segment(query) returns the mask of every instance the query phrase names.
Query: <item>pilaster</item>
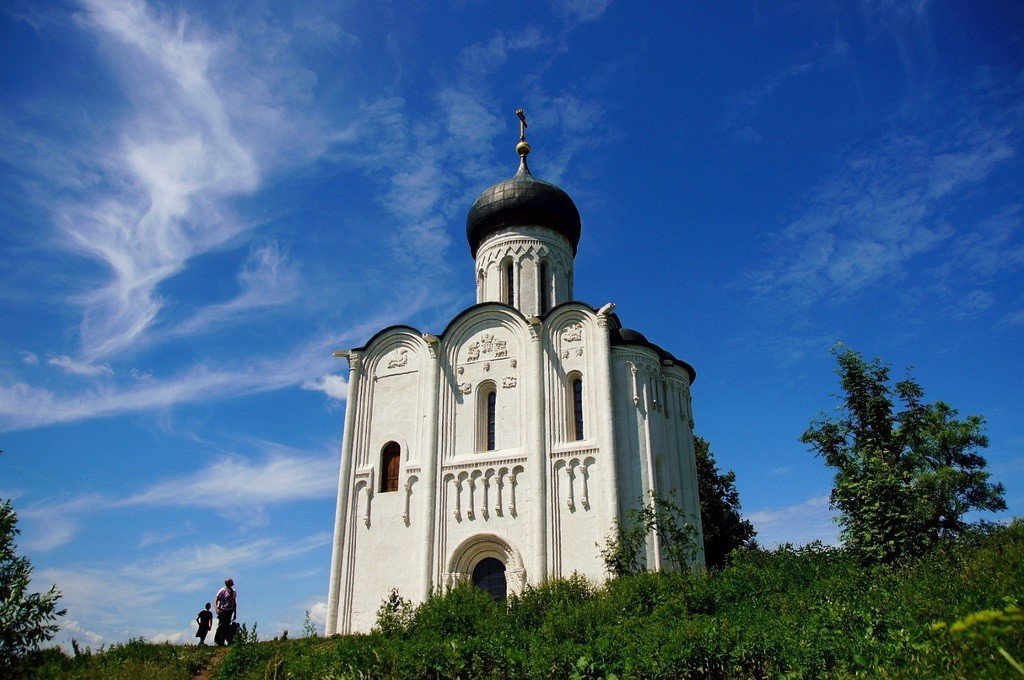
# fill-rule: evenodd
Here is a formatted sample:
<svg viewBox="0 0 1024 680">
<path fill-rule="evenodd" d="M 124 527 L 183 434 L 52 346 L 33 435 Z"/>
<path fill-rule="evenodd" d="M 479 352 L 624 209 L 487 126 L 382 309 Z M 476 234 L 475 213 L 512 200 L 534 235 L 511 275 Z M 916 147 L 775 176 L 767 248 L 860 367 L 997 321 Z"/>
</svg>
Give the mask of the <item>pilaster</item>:
<svg viewBox="0 0 1024 680">
<path fill-rule="evenodd" d="M 531 581 L 538 585 L 547 579 L 548 555 L 547 529 L 551 519 L 548 504 L 548 479 L 549 453 L 546 446 L 544 364 L 542 323 L 539 318 L 532 316 L 527 318 L 530 324 L 530 337 L 531 367 L 533 374 L 530 397 L 529 422 L 530 426 L 529 451 L 535 462 L 531 466 L 533 479 L 532 484 L 536 497 L 531 513 L 533 524 L 532 539 L 534 556 Z"/>
<path fill-rule="evenodd" d="M 602 454 L 603 476 L 606 481 L 605 496 L 607 500 L 606 535 L 612 535 L 616 521 L 620 516 L 615 434 L 614 429 L 614 402 L 612 380 L 612 356 L 609 338 L 610 322 L 609 314 L 615 305 L 605 305 L 598 313 L 597 322 L 599 330 L 596 334 L 595 374 L 598 398 L 595 411 L 599 432 L 600 450 Z"/>
<path fill-rule="evenodd" d="M 424 334 L 428 349 L 428 384 L 429 396 L 426 411 L 425 454 L 423 463 L 424 487 L 426 494 L 426 508 L 422 519 L 424 527 L 421 549 L 421 564 L 424 601 L 429 597 L 433 589 L 433 569 L 435 528 L 437 520 L 436 507 L 438 494 L 437 483 L 439 460 L 439 439 L 438 434 L 440 394 L 440 350 L 438 338 L 432 335 Z"/>
<path fill-rule="evenodd" d="M 347 519 L 349 484 L 352 472 L 352 447 L 354 435 L 354 424 L 358 401 L 359 385 L 361 377 L 362 358 L 356 351 L 336 352 L 335 356 L 347 357 L 349 364 L 349 375 L 344 430 L 340 461 L 339 484 L 336 512 L 334 538 L 328 600 L 328 612 L 325 627 L 325 635 L 332 635 L 338 632 L 337 624 L 340 601 L 343 549 Z"/>
</svg>

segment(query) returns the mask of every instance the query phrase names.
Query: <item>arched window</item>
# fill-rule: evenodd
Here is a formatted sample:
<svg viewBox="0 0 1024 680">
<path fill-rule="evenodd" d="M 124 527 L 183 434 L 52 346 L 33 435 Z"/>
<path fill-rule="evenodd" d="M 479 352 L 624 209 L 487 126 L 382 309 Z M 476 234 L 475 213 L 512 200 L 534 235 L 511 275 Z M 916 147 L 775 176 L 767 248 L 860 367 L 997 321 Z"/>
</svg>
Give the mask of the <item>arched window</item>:
<svg viewBox="0 0 1024 680">
<path fill-rule="evenodd" d="M 504 302 L 510 306 L 514 306 L 514 263 L 510 260 L 505 266 L 504 276 L 505 284 L 505 295 Z"/>
<path fill-rule="evenodd" d="M 495 433 L 496 411 L 496 391 L 493 390 L 488 393 L 486 403 L 486 450 L 491 451 L 495 450 Z"/>
<path fill-rule="evenodd" d="M 580 441 L 584 439 L 584 422 L 583 399 L 583 385 L 582 378 L 578 375 L 572 377 L 570 385 L 571 389 L 573 427 L 572 431 L 575 440 Z"/>
<path fill-rule="evenodd" d="M 548 268 L 546 262 L 541 261 L 539 265 L 538 277 L 539 297 L 539 310 L 540 314 L 544 314 L 547 310 L 549 305 L 549 295 Z"/>
<path fill-rule="evenodd" d="M 478 388 L 477 416 L 478 428 L 478 450 L 485 451 L 496 451 L 496 400 L 497 390 L 494 382 L 488 381 L 481 384 Z"/>
<path fill-rule="evenodd" d="M 472 574 L 472 583 L 492 596 L 495 601 L 502 602 L 507 599 L 507 584 L 505 564 L 493 557 L 484 557 L 474 568 Z"/>
<path fill-rule="evenodd" d="M 399 475 L 401 456 L 401 448 L 399 444 L 393 441 L 386 444 L 382 452 L 381 459 L 380 492 L 386 492 L 397 491 L 399 486 Z"/>
</svg>

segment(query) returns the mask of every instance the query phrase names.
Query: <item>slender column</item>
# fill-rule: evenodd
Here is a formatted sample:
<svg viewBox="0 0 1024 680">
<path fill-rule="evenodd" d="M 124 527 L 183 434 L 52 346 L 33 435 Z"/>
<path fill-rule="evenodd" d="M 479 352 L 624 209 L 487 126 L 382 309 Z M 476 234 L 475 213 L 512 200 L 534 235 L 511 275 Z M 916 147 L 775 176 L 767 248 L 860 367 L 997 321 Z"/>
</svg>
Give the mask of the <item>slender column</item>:
<svg viewBox="0 0 1024 680">
<path fill-rule="evenodd" d="M 423 517 L 424 529 L 421 550 L 423 590 L 424 601 L 428 598 L 433 588 L 432 576 L 433 572 L 434 542 L 436 518 L 435 514 L 438 490 L 436 481 L 439 464 L 438 459 L 439 443 L 438 439 L 440 394 L 439 389 L 440 382 L 439 339 L 427 333 L 424 337 L 427 343 L 429 356 L 428 383 L 429 394 L 426 412 L 425 453 L 423 463 L 424 487 L 426 494 L 426 507 Z"/>
<path fill-rule="evenodd" d="M 529 317 L 531 338 L 533 380 L 529 381 L 533 390 L 528 411 L 529 431 L 531 435 L 529 449 L 537 458 L 532 466 L 532 482 L 536 500 L 530 504 L 533 517 L 533 545 L 534 559 L 532 580 L 536 585 L 544 582 L 547 577 L 548 558 L 547 529 L 550 511 L 548 504 L 547 472 L 550 460 L 546 445 L 544 409 L 544 344 L 542 323 L 537 317 Z"/>
<path fill-rule="evenodd" d="M 646 377 L 642 387 L 643 413 L 643 433 L 646 452 L 647 476 L 646 483 L 647 489 L 645 493 L 651 507 L 656 510 L 654 499 L 657 492 L 655 484 L 655 471 L 651 425 L 652 400 L 651 395 L 651 379 Z M 660 551 L 660 537 L 655 529 L 651 534 L 654 569 L 660 571 L 662 567 Z"/>
<path fill-rule="evenodd" d="M 354 425 L 358 402 L 359 385 L 361 376 L 361 357 L 357 352 L 338 353 L 349 360 L 349 376 L 344 429 L 340 461 L 339 484 L 336 512 L 331 572 L 328 601 L 328 612 L 325 628 L 325 635 L 334 635 L 337 631 L 337 622 L 340 603 L 343 548 L 347 518 L 349 487 L 352 471 L 352 448 L 354 436 Z"/>
<path fill-rule="evenodd" d="M 617 475 L 616 445 L 614 427 L 614 403 L 612 379 L 612 356 L 609 338 L 610 319 L 607 314 L 599 314 L 597 320 L 599 330 L 596 334 L 595 380 L 597 399 L 593 413 L 598 433 L 603 475 L 606 485 L 604 492 L 606 499 L 606 535 L 613 535 L 613 521 L 619 518 L 618 480 Z"/>
</svg>

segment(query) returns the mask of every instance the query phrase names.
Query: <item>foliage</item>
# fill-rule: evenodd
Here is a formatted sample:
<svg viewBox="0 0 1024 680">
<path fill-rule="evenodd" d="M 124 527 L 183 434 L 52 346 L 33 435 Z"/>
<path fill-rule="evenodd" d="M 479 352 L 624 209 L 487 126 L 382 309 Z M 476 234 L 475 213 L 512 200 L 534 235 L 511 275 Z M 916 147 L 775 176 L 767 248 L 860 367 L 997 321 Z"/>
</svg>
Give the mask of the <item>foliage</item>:
<svg viewBox="0 0 1024 680">
<path fill-rule="evenodd" d="M 268 678 L 655 678 L 812 678 L 841 677 L 928 678 L 1019 677 L 998 648 L 1014 659 L 1024 659 L 1024 643 L 1016 613 L 1024 581 L 1024 521 L 1005 527 L 968 528 L 957 539 L 941 539 L 934 550 L 904 567 L 865 567 L 847 550 L 819 545 L 738 551 L 729 565 L 720 571 L 646 572 L 614 579 L 599 587 L 578 576 L 530 588 L 502 605 L 478 589 L 465 585 L 413 607 L 409 617 L 389 632 L 260 642 L 228 648 L 215 676 L 224 680 L 264 680 Z M 135 643 L 72 660 L 58 650 L 43 650 L 50 658 L 35 674 L 40 678 L 185 678 L 185 659 L 192 658 L 200 669 L 211 649 Z M 964 620 L 960 633 L 934 623 Z"/>
<path fill-rule="evenodd" d="M 644 524 L 639 522 L 623 523 L 617 517 L 613 522 L 612 534 L 605 539 L 605 545 L 601 548 L 600 553 L 607 572 L 615 576 L 623 576 L 641 572 L 644 568 L 644 562 L 640 556 L 640 551 L 646 544 L 648 533 Z"/>
<path fill-rule="evenodd" d="M 302 633 L 304 637 L 318 637 L 318 630 L 316 625 L 312 620 L 309 609 L 304 611 L 304 619 L 302 629 Z"/>
<path fill-rule="evenodd" d="M 412 602 L 405 598 L 401 597 L 397 589 L 392 589 L 378 610 L 375 630 L 387 636 L 394 635 L 406 629 L 412 619 L 414 608 Z"/>
<path fill-rule="evenodd" d="M 40 643 L 52 639 L 58 629 L 56 619 L 65 614 L 66 610 L 57 610 L 57 604 L 61 594 L 54 584 L 46 593 L 29 593 L 32 568 L 29 558 L 18 556 L 15 551 L 15 538 L 20 532 L 17 526 L 17 515 L 9 499 L 0 504 L 0 673 L 11 672 L 20 658 L 38 647 Z"/>
<path fill-rule="evenodd" d="M 653 494 L 649 502 L 639 499 L 638 504 L 627 511 L 627 524 L 615 521 L 612 535 L 606 538 L 605 544 L 600 552 L 607 571 L 616 576 L 638 573 L 645 568 L 646 562 L 640 555 L 651 538 L 655 538 L 657 548 L 661 553 L 664 563 L 677 570 L 687 569 L 694 564 L 697 553 L 696 542 L 697 530 L 688 513 L 675 502 L 674 490 L 667 499 Z"/>
<path fill-rule="evenodd" d="M 911 376 L 891 384 L 890 367 L 877 358 L 867 362 L 858 352 L 833 347 L 843 393 L 837 419 L 822 415 L 799 438 L 836 470 L 831 502 L 838 511 L 844 544 L 866 564 L 892 564 L 925 553 L 941 539 L 961 534 L 968 526 L 962 517 L 970 510 L 1006 510 L 1002 484 L 990 484 L 985 460 L 976 450 L 988 446 L 983 417 L 971 415 L 960 421 L 957 411 L 944 402 L 924 403 L 922 387 Z M 902 410 L 895 411 L 894 399 L 899 401 Z"/>
<path fill-rule="evenodd" d="M 112 645 L 107 649 L 81 651 L 71 658 L 59 648 L 55 647 L 37 651 L 29 656 L 30 668 L 25 670 L 27 677 L 61 679 L 87 679 L 100 678 L 114 680 L 190 680 L 207 667 L 218 652 L 216 646 L 174 645 L 166 643 L 148 643 L 142 638 L 135 638 L 124 643 Z"/>
<path fill-rule="evenodd" d="M 966 635 L 971 638 L 993 646 L 1012 668 L 1024 677 L 1024 666 L 1010 653 L 1006 650 L 1007 640 L 1019 639 L 1024 633 L 1024 611 L 1017 604 L 1015 598 L 1005 597 L 1006 606 L 1000 609 L 988 609 L 972 613 L 949 625 L 941 621 L 933 625 L 933 630 L 946 631 L 954 635 Z"/>
<path fill-rule="evenodd" d="M 698 488 L 701 510 L 701 521 L 706 565 L 710 568 L 721 568 L 725 566 L 732 550 L 743 547 L 753 547 L 756 532 L 752 524 L 741 517 L 739 495 L 735 485 L 735 473 L 731 470 L 724 474 L 720 473 L 708 441 L 695 435 L 694 444 Z"/>
<path fill-rule="evenodd" d="M 251 644 L 259 641 L 259 637 L 257 631 L 258 625 L 256 621 L 250 631 L 247 624 L 243 622 L 240 627 L 233 641 L 236 644 Z"/>
</svg>

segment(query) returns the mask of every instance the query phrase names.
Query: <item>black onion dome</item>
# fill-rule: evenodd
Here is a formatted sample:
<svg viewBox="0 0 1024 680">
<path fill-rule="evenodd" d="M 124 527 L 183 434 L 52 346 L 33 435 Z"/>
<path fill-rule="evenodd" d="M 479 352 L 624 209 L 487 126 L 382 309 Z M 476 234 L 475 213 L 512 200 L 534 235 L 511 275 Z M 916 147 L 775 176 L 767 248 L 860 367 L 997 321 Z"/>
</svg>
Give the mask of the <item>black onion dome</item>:
<svg viewBox="0 0 1024 680">
<path fill-rule="evenodd" d="M 650 345 L 648 339 L 641 333 L 632 329 L 624 328 L 620 328 L 613 331 L 612 344 L 618 345 L 620 344 Z"/>
<path fill-rule="evenodd" d="M 521 160 L 520 168 L 514 176 L 490 187 L 480 194 L 474 202 L 468 214 L 466 231 L 472 254 L 475 258 L 478 247 L 488 235 L 502 228 L 516 226 L 537 226 L 549 228 L 565 236 L 569 241 L 575 255 L 581 234 L 581 221 L 577 207 L 565 191 L 553 184 L 533 177 L 523 156 Z"/>
</svg>

